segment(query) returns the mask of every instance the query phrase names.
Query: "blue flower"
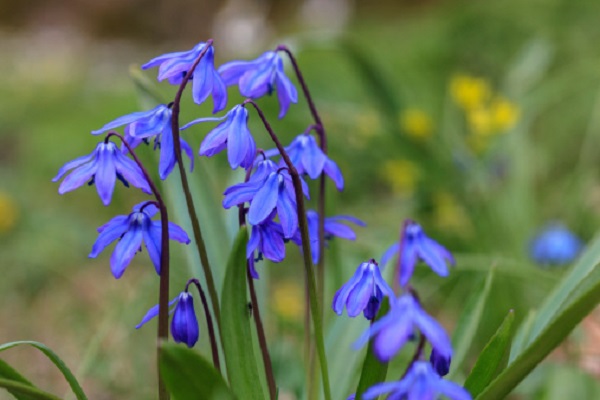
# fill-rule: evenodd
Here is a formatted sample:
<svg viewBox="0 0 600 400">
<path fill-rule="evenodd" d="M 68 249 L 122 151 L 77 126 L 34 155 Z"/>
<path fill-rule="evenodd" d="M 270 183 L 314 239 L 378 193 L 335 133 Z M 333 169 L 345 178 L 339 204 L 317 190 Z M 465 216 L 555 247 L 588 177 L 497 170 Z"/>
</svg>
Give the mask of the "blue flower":
<svg viewBox="0 0 600 400">
<path fill-rule="evenodd" d="M 580 239 L 563 225 L 558 223 L 554 223 L 546 226 L 532 241 L 530 247 L 530 256 L 535 262 L 541 265 L 556 265 L 567 264 L 574 260 L 582 249 L 583 245 Z"/>
<path fill-rule="evenodd" d="M 451 361 L 451 357 L 446 357 L 442 355 L 434 348 L 433 348 L 430 355 L 430 362 L 433 368 L 440 376 L 444 376 L 448 374 L 450 369 Z"/>
<path fill-rule="evenodd" d="M 298 222 L 295 193 L 291 177 L 287 169 L 283 168 L 277 169 L 273 161 L 265 160 L 258 164 L 256 171 L 247 182 L 230 186 L 224 193 L 223 207 L 228 209 L 233 206 L 249 202 L 248 222 L 252 225 L 257 225 L 268 219 L 273 219 L 272 212 L 276 212 L 282 227 L 285 238 L 291 238 L 295 233 L 298 227 Z M 308 186 L 302 181 L 304 195 L 308 198 Z"/>
<path fill-rule="evenodd" d="M 333 180 L 338 190 L 341 191 L 344 186 L 344 178 L 337 164 L 326 156 L 317 144 L 315 138 L 308 134 L 300 134 L 285 149 L 299 174 L 307 174 L 311 179 L 315 179 L 324 173 Z M 278 149 L 272 149 L 265 152 L 266 157 L 271 157 L 279 154 Z M 283 166 L 283 160 L 279 163 Z"/>
<path fill-rule="evenodd" d="M 248 112 L 243 105 L 235 105 L 225 116 L 218 118 L 203 118 L 197 119 L 183 126 L 181 129 L 184 130 L 197 123 L 211 121 L 223 121 L 207 134 L 201 144 L 199 155 L 211 157 L 225 149 L 227 146 L 228 156 L 228 160 L 232 168 L 235 169 L 241 166 L 247 169 L 252 167 L 254 161 L 256 150 L 256 145 L 254 139 L 247 126 L 248 118 Z"/>
<path fill-rule="evenodd" d="M 213 114 L 225 108 L 227 103 L 227 89 L 221 77 L 214 68 L 214 48 L 211 44 L 207 51 L 195 69 L 191 78 L 192 82 L 192 93 L 193 99 L 196 104 L 202 104 L 212 92 L 214 108 Z M 188 51 L 168 53 L 155 58 L 151 60 L 142 66 L 143 70 L 159 66 L 158 77 L 159 82 L 167 78 L 172 85 L 180 85 L 184 77 L 195 61 L 206 46 L 206 43 L 201 42 L 192 49 Z"/>
<path fill-rule="evenodd" d="M 92 134 L 97 135 L 114 129 L 121 126 L 126 125 L 124 130 L 125 134 L 125 138 L 133 148 L 140 144 L 143 140 L 151 137 L 155 137 L 155 145 L 160 146 L 159 177 L 164 180 L 172 171 L 177 161 L 175 153 L 171 122 L 172 112 L 171 108 L 166 105 L 160 105 L 151 110 L 143 112 L 135 112 L 118 118 L 108 123 L 101 128 L 92 132 Z M 192 148 L 181 138 L 181 148 L 187 154 L 190 159 L 190 170 L 193 170 L 194 158 Z"/>
<path fill-rule="evenodd" d="M 283 66 L 283 61 L 278 53 L 273 51 L 268 51 L 258 58 L 251 61 L 232 61 L 221 66 L 218 71 L 227 86 L 238 84 L 241 95 L 255 99 L 261 97 L 267 94 L 272 94 L 273 90 L 276 90 L 280 107 L 279 119 L 284 117 L 291 103 L 297 103 L 297 90 L 285 74 Z"/>
<path fill-rule="evenodd" d="M 99 235 L 89 255 L 90 258 L 95 258 L 112 242 L 119 239 L 119 243 L 115 247 L 110 260 L 112 272 L 115 278 L 119 279 L 135 255 L 141 248 L 142 241 L 144 242 L 151 260 L 158 274 L 160 275 L 161 245 L 161 222 L 150 219 L 159 211 L 156 205 L 143 202 L 134 207 L 132 213 L 128 215 L 120 215 L 98 228 Z M 189 245 L 190 240 L 185 231 L 173 223 L 169 221 L 169 238 Z"/>
<path fill-rule="evenodd" d="M 416 361 L 410 368 L 407 374 L 398 382 L 379 383 L 368 389 L 361 397 L 365 400 L 372 400 L 378 398 L 381 394 L 389 393 L 388 400 L 416 399 L 421 400 L 437 400 L 440 394 L 454 400 L 471 400 L 471 396 L 467 390 L 455 383 L 444 380 L 434 371 L 429 363 L 422 361 Z"/>
<path fill-rule="evenodd" d="M 106 143 L 103 141 L 98 144 L 92 153 L 78 158 L 67 163 L 59 170 L 57 175 L 52 179 L 53 183 L 59 181 L 68 171 L 73 170 L 61 183 L 58 190 L 59 194 L 63 194 L 79 187 L 86 183 L 90 184 L 95 183 L 98 194 L 105 206 L 110 203 L 117 178 L 127 187 L 131 184 L 148 194 L 152 193 L 149 185 L 142 171 L 134 161 L 123 155 L 116 145 L 111 142 Z"/>
<path fill-rule="evenodd" d="M 453 355 L 450 339 L 441 325 L 433 318 L 423 311 L 416 299 L 410 294 L 405 294 L 390 302 L 391 308 L 388 314 L 374 323 L 362 336 L 356 343 L 357 348 L 364 345 L 370 337 L 374 337 L 374 351 L 377 357 L 383 362 L 389 361 L 404 345 L 407 341 L 414 337 L 417 330 L 421 332 L 442 357 L 449 358 Z"/>
<path fill-rule="evenodd" d="M 199 338 L 199 327 L 193 304 L 193 296 L 186 291 L 181 293 L 169 303 L 169 308 L 175 304 L 174 310 L 171 311 L 173 315 L 171 323 L 171 333 L 176 343 L 184 343 L 190 348 L 195 345 Z M 157 316 L 159 311 L 159 305 L 154 305 L 146 314 L 141 321 L 135 328 L 138 329 L 153 318 Z"/>
<path fill-rule="evenodd" d="M 368 262 L 361 263 L 352 278 L 337 291 L 333 298 L 332 307 L 335 313 L 341 316 L 345 307 L 349 317 L 357 317 L 362 311 L 366 319 L 372 320 L 377 314 L 384 295 L 394 298 L 393 292 L 382 277 L 378 265 L 373 259 Z"/>
<path fill-rule="evenodd" d="M 247 257 L 249 264 L 251 274 L 254 279 L 258 279 L 259 275 L 254 267 L 254 263 L 263 259 L 263 256 L 268 259 L 277 263 L 282 261 L 285 257 L 285 241 L 282 226 L 275 221 L 269 219 L 257 225 L 252 226 L 251 235 L 247 245 Z M 256 257 L 254 253 L 258 253 Z"/>
<path fill-rule="evenodd" d="M 405 287 L 412 275 L 416 264 L 419 258 L 425 262 L 434 272 L 443 277 L 447 276 L 449 272 L 447 266 L 446 261 L 453 265 L 455 262 L 451 253 L 438 243 L 426 236 L 420 225 L 413 221 L 407 220 L 404 226 L 404 230 L 401 243 L 396 243 L 389 247 L 381 258 L 381 265 L 384 265 L 401 251 L 400 270 L 400 284 Z"/>
<path fill-rule="evenodd" d="M 363 221 L 351 216 L 343 216 L 326 217 L 324 221 L 325 247 L 334 237 L 338 237 L 349 240 L 356 240 L 356 233 L 348 226 L 342 223 L 342 221 L 347 221 L 363 227 L 367 225 Z M 310 241 L 311 245 L 311 250 L 312 260 L 314 264 L 318 263 L 319 257 L 319 216 L 317 212 L 313 210 L 308 210 L 306 214 Z M 299 236 L 296 241 L 299 246 L 303 245 Z"/>
</svg>

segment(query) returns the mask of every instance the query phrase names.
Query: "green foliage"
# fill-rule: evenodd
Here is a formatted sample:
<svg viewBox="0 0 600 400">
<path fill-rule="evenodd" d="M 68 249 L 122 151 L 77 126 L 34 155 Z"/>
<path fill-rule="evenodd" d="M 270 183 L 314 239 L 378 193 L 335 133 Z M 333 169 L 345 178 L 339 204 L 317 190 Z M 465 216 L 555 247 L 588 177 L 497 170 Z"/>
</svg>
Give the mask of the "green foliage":
<svg viewBox="0 0 600 400">
<path fill-rule="evenodd" d="M 0 387 L 4 388 L 18 399 L 21 400 L 60 400 L 60 398 L 49 393 L 40 390 L 30 385 L 20 382 L 8 379 L 0 378 Z"/>
</svg>

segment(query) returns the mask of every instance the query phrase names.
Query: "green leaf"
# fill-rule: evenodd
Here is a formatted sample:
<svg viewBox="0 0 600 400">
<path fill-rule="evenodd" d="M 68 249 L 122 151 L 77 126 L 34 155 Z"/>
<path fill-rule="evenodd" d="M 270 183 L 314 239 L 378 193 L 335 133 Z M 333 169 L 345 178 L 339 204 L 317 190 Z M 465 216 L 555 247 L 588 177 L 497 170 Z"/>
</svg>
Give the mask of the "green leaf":
<svg viewBox="0 0 600 400">
<path fill-rule="evenodd" d="M 487 302 L 495 274 L 495 268 L 493 265 L 489 270 L 484 284 L 481 289 L 472 294 L 467 303 L 460 317 L 453 335 L 453 343 L 454 353 L 452 361 L 452 368 L 449 375 L 449 379 L 457 373 L 460 369 L 468 351 L 471 347 L 481 321 Z"/>
<path fill-rule="evenodd" d="M 488 342 L 479 356 L 474 366 L 466 380 L 464 386 L 474 397 L 481 393 L 492 380 L 495 376 L 497 372 L 505 366 L 508 359 L 507 356 L 511 341 L 512 326 L 514 321 L 514 311 L 510 310 L 508 314 L 496 332 Z"/>
<path fill-rule="evenodd" d="M 164 343 L 161 348 L 160 363 L 160 369 L 161 375 L 170 394 L 172 394 L 175 400 L 180 399 L 233 400 L 235 397 L 218 371 L 196 351 L 173 343 Z"/>
<path fill-rule="evenodd" d="M 88 400 L 77 380 L 65 363 L 52 350 L 41 343 L 33 341 L 17 341 L 0 345 L 0 352 L 21 345 L 29 345 L 35 347 L 47 356 L 61 372 L 69 384 L 73 392 L 76 396 L 77 400 Z"/>
<path fill-rule="evenodd" d="M 52 394 L 45 392 L 30 385 L 22 382 L 1 378 L 0 379 L 0 387 L 4 388 L 12 394 L 18 399 L 37 400 L 61 400 L 60 398 Z"/>
<path fill-rule="evenodd" d="M 7 363 L 0 358 L 0 379 L 8 380 L 34 387 L 35 386 L 16 370 Z M 29 400 L 33 399 L 33 397 L 15 392 L 11 391 L 11 389 L 7 389 L 13 396 L 19 400 Z"/>
<path fill-rule="evenodd" d="M 364 362 L 357 390 L 356 391 L 356 399 L 361 399 L 362 394 L 370 387 L 374 384 L 384 382 L 386 378 L 388 367 L 388 362 L 383 363 L 377 359 L 374 353 L 373 346 L 373 340 L 370 340 Z M 375 320 L 378 320 L 385 315 L 386 315 L 389 310 L 389 299 L 386 297 L 382 303 L 381 307 Z"/>
<path fill-rule="evenodd" d="M 557 315 L 537 337 L 477 398 L 481 400 L 492 400 L 506 397 L 535 367 L 539 363 L 554 349 L 562 342 L 582 319 L 593 310 L 600 301 L 600 281 L 598 281 Z"/>
<path fill-rule="evenodd" d="M 262 400 L 266 399 L 260 379 L 255 356 L 250 323 L 250 315 L 247 308 L 248 301 L 246 287 L 246 246 L 248 239 L 248 233 L 246 228 L 242 226 L 235 240 L 228 262 L 223 286 L 221 312 L 222 336 L 222 342 L 230 385 L 234 393 L 240 398 L 246 400 Z"/>
</svg>

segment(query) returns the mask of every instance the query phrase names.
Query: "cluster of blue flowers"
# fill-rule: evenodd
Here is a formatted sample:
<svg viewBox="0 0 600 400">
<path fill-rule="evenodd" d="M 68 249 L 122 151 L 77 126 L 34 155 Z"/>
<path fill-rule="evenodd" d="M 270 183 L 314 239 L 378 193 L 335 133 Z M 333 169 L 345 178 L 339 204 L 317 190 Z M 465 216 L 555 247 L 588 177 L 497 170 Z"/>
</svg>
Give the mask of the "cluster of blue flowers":
<svg viewBox="0 0 600 400">
<path fill-rule="evenodd" d="M 360 265 L 351 279 L 338 290 L 333 299 L 332 308 L 340 316 L 345 308 L 349 317 L 356 317 L 362 312 L 365 318 L 374 321 L 370 327 L 355 344 L 357 348 L 363 346 L 369 339 L 373 340 L 374 353 L 381 362 L 388 362 L 409 342 L 421 335 L 421 342 L 418 346 L 414 360 L 399 382 L 377 384 L 365 392 L 362 397 L 364 400 L 374 399 L 385 393 L 390 393 L 389 399 L 417 398 L 422 399 L 435 399 L 440 394 L 456 400 L 464 400 L 471 399 L 470 394 L 459 385 L 442 379 L 449 371 L 452 354 L 451 341 L 443 327 L 432 317 L 424 311 L 414 289 L 408 285 L 419 259 L 423 261 L 438 275 L 445 276 L 449 274 L 447 263 L 454 264 L 454 260 L 449 251 L 426 235 L 420 225 L 413 221 L 408 220 L 404 223 L 400 242 L 394 243 L 382 256 L 382 266 L 390 260 L 397 258 L 396 278 L 404 293 L 397 296 L 383 278 L 377 262 L 373 259 Z M 389 297 L 390 309 L 387 314 L 375 320 L 384 296 Z M 421 360 L 425 340 L 432 346 L 429 361 Z"/>
</svg>

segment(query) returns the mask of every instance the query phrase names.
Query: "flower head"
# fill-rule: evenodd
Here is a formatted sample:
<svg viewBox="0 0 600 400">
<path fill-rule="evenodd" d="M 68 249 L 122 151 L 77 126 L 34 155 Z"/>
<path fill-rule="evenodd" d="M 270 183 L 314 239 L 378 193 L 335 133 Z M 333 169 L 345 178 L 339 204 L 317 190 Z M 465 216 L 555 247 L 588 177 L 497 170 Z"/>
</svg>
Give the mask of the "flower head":
<svg viewBox="0 0 600 400">
<path fill-rule="evenodd" d="M 285 74 L 283 66 L 283 61 L 278 53 L 273 51 L 268 51 L 258 58 L 251 61 L 232 61 L 221 66 L 218 71 L 227 86 L 238 84 L 240 92 L 243 96 L 255 99 L 272 93 L 274 89 L 277 93 L 280 106 L 279 118 L 283 118 L 288 110 L 290 103 L 297 103 L 297 90 Z"/>
<path fill-rule="evenodd" d="M 124 155 L 113 142 L 103 142 L 98 143 L 93 153 L 78 158 L 67 163 L 59 170 L 57 175 L 52 179 L 53 183 L 59 181 L 68 171 L 73 170 L 61 183 L 58 190 L 59 194 L 63 194 L 79 187 L 86 183 L 91 184 L 95 183 L 97 191 L 104 205 L 108 205 L 111 200 L 117 178 L 128 188 L 130 182 L 134 186 L 139 188 L 146 193 L 151 194 L 151 189 L 142 171 L 135 162 Z"/>
<path fill-rule="evenodd" d="M 441 376 L 447 375 L 450 369 L 451 357 L 441 355 L 435 348 L 433 348 L 430 355 L 430 362 L 434 370 Z"/>
<path fill-rule="evenodd" d="M 170 313 L 173 313 L 171 324 L 171 333 L 176 343 L 185 343 L 189 348 L 193 347 L 199 338 L 199 327 L 193 304 L 193 296 L 186 291 L 182 292 L 169 303 L 169 308 L 176 304 Z M 159 305 L 157 304 L 148 311 L 141 321 L 136 327 L 137 330 L 153 318 L 157 316 L 159 312 Z"/>
<path fill-rule="evenodd" d="M 377 315 L 383 296 L 393 297 L 393 292 L 382 277 L 378 265 L 373 259 L 368 262 L 361 263 L 352 278 L 338 290 L 334 296 L 332 303 L 332 308 L 338 315 L 342 315 L 345 306 L 349 317 L 357 317 L 362 311 L 366 319 L 372 320 Z"/>
<path fill-rule="evenodd" d="M 391 308 L 389 313 L 374 323 L 362 336 L 355 345 L 359 347 L 365 344 L 369 337 L 374 337 L 374 351 L 377 357 L 383 362 L 389 361 L 417 331 L 421 332 L 442 357 L 448 358 L 452 357 L 452 349 L 450 340 L 443 327 L 433 318 L 423 311 L 417 300 L 410 294 L 405 294 L 390 302 Z"/>
<path fill-rule="evenodd" d="M 158 208 L 152 203 L 144 202 L 135 206 L 132 213 L 128 215 L 120 215 L 98 228 L 99 235 L 89 255 L 90 258 L 96 258 L 112 241 L 119 240 L 112 254 L 110 262 L 112 272 L 115 278 L 119 279 L 137 252 L 141 249 L 142 241 L 144 242 L 149 255 L 158 275 L 160 275 L 161 245 L 161 236 L 162 230 L 160 221 L 154 221 L 150 219 L 158 212 Z M 190 240 L 185 231 L 173 223 L 169 221 L 169 238 L 189 245 Z"/>
<path fill-rule="evenodd" d="M 410 368 L 407 374 L 400 381 L 396 382 L 382 383 L 374 385 L 363 394 L 362 398 L 366 400 L 370 400 L 378 398 L 381 394 L 390 393 L 387 400 L 415 399 L 424 400 L 436 400 L 440 394 L 454 400 L 471 400 L 471 396 L 467 390 L 457 384 L 442 379 L 433 369 L 430 364 L 424 361 L 416 361 Z"/>
<path fill-rule="evenodd" d="M 389 247 L 381 258 L 381 264 L 384 265 L 392 258 L 400 252 L 400 284 L 405 287 L 414 272 L 414 268 L 419 258 L 423 260 L 434 272 L 443 277 L 448 275 L 447 261 L 454 266 L 454 259 L 449 251 L 433 240 L 426 236 L 420 225 L 413 221 L 407 220 L 404 225 L 401 243 L 396 243 Z"/>
<path fill-rule="evenodd" d="M 211 121 L 223 121 L 207 134 L 201 144 L 199 155 L 211 157 L 216 154 L 227 148 L 228 156 L 228 160 L 232 168 L 235 169 L 241 166 L 247 169 L 252 167 L 254 161 L 256 150 L 256 145 L 253 137 L 247 126 L 248 118 L 248 112 L 243 105 L 235 105 L 224 117 L 218 118 L 203 118 L 197 119 L 183 126 L 182 131 L 197 123 Z"/>
<path fill-rule="evenodd" d="M 263 259 L 263 257 L 277 263 L 282 261 L 285 257 L 285 242 L 283 230 L 280 224 L 268 218 L 267 220 L 257 225 L 252 225 L 251 235 L 247 245 L 247 258 L 250 264 L 250 271 L 253 278 L 257 279 L 260 277 L 254 267 L 254 263 Z M 254 253 L 258 253 L 256 257 Z"/>
<path fill-rule="evenodd" d="M 156 146 L 160 146 L 159 177 L 164 180 L 172 171 L 177 161 L 175 152 L 171 122 L 172 122 L 172 111 L 170 107 L 166 105 L 160 105 L 151 110 L 143 112 L 135 112 L 118 118 L 108 123 L 101 128 L 92 132 L 92 134 L 97 135 L 119 127 L 125 125 L 124 133 L 126 139 L 132 148 L 136 147 L 145 139 L 154 137 Z M 180 139 L 182 149 L 190 159 L 190 169 L 193 169 L 193 152 L 190 146 L 182 139 Z"/>
<path fill-rule="evenodd" d="M 535 262 L 541 265 L 557 265 L 566 264 L 574 260 L 579 253 L 583 245 L 580 239 L 563 225 L 558 223 L 547 225 L 532 241 L 530 247 L 530 256 Z"/>
<path fill-rule="evenodd" d="M 344 178 L 337 164 L 329 158 L 324 153 L 317 144 L 315 138 L 308 134 L 301 134 L 295 138 L 289 146 L 285 148 L 293 164 L 296 168 L 299 174 L 307 174 L 311 179 L 315 179 L 324 173 L 333 180 L 338 190 L 342 190 L 344 186 Z M 272 149 L 265 152 L 265 156 L 269 157 L 280 154 L 277 149 Z M 281 160 L 280 164 L 284 163 Z"/>
<path fill-rule="evenodd" d="M 221 77 L 214 68 L 214 47 L 210 44 L 203 42 L 199 42 L 193 49 L 186 51 L 169 53 L 156 57 L 145 64 L 141 67 L 144 70 L 158 66 L 159 68 L 157 80 L 161 81 L 167 79 L 172 85 L 180 85 L 184 77 L 207 45 L 209 46 L 200 62 L 195 69 L 191 78 L 192 82 L 192 93 L 193 99 L 196 104 L 200 104 L 204 102 L 212 92 L 214 108 L 213 114 L 225 108 L 227 103 L 227 89 Z"/>
</svg>

